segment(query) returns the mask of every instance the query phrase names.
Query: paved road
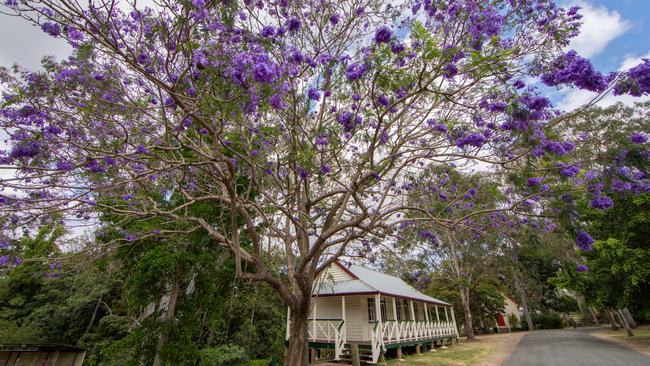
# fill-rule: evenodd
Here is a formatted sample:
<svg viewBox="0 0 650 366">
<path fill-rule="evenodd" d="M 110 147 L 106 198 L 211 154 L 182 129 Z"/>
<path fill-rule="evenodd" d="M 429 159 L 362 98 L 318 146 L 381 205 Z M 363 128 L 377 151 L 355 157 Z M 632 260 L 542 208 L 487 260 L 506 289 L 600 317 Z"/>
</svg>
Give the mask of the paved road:
<svg viewBox="0 0 650 366">
<path fill-rule="evenodd" d="M 529 333 L 521 340 L 516 349 L 501 366 L 650 366 L 650 357 L 620 345 L 589 335 L 587 330 L 542 330 Z"/>
</svg>

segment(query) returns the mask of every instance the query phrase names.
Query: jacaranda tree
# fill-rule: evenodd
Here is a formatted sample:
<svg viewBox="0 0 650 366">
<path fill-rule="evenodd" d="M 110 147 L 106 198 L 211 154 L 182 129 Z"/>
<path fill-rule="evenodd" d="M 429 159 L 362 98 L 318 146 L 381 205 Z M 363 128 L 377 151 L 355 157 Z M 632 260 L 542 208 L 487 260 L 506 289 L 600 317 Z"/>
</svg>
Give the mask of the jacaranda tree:
<svg viewBox="0 0 650 366">
<path fill-rule="evenodd" d="M 237 277 L 269 283 L 287 303 L 291 316 L 288 364 L 307 365 L 307 322 L 314 275 L 359 241 L 371 246 L 374 240 L 396 234 L 393 229 L 406 220 L 427 220 L 436 224 L 436 218 L 407 202 L 410 178 L 422 165 L 477 161 L 488 169 L 499 169 L 528 156 L 547 161 L 570 160 L 574 136 L 545 133 L 567 116 L 553 109 L 549 100 L 523 81 L 540 80 L 549 86 L 569 85 L 603 93 L 642 95 L 649 91 L 648 60 L 627 72 L 602 75 L 574 51 L 563 51 L 579 28 L 578 8 L 562 9 L 549 0 L 437 1 L 408 1 L 397 3 L 379 0 L 307 1 L 161 1 L 149 8 L 113 1 L 5 1 L 4 12 L 12 12 L 34 23 L 52 37 L 65 38 L 73 48 L 72 56 L 61 62 L 46 58 L 41 72 L 18 67 L 0 72 L 4 94 L 0 123 L 9 138 L 0 162 L 13 176 L 3 180 L 0 207 L 7 220 L 4 233 L 64 213 L 68 222 L 86 221 L 97 226 L 97 212 L 141 220 L 164 219 L 158 228 L 145 232 L 124 231 L 121 241 L 128 242 L 192 226 L 234 252 Z M 192 215 L 192 206 L 208 203 L 218 206 L 223 214 L 211 220 Z M 283 263 L 273 263 L 268 252 L 282 252 Z M 183 203 L 165 204 L 171 196 L 182 196 Z"/>
</svg>

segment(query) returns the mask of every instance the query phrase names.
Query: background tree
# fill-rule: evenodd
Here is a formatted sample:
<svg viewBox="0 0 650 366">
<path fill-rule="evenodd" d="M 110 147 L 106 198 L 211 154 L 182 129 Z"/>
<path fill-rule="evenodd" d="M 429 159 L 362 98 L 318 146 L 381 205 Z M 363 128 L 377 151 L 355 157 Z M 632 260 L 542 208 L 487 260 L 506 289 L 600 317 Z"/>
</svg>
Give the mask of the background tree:
<svg viewBox="0 0 650 366">
<path fill-rule="evenodd" d="M 552 161 L 567 154 L 571 135 L 546 135 L 545 131 L 565 120 L 532 88 L 526 88 L 521 79 L 538 75 L 546 85 L 571 85 L 604 93 L 613 85 L 616 93 L 646 94 L 647 61 L 630 72 L 605 77 L 574 52 L 558 53 L 577 32 L 580 17 L 576 8 L 561 9 L 551 2 L 457 2 L 389 4 L 379 0 L 314 3 L 230 3 L 195 1 L 140 9 L 111 1 L 97 1 L 83 7 L 74 1 L 6 1 L 6 9 L 33 22 L 53 37 L 65 37 L 75 49 L 70 59 L 59 62 L 47 58 L 43 72 L 33 73 L 18 67 L 0 72 L 5 95 L 0 123 L 10 138 L 10 148 L 0 157 L 4 168 L 16 171 L 14 178 L 3 180 L 2 212 L 10 217 L 7 230 L 59 212 L 92 221 L 99 213 L 120 216 L 127 221 L 157 219 L 156 235 L 172 234 L 180 225 L 185 231 L 203 229 L 216 244 L 231 249 L 238 278 L 268 283 L 291 309 L 289 364 L 307 364 L 307 326 L 314 275 L 359 240 L 389 236 L 403 220 L 396 216 L 410 210 L 402 186 L 422 164 L 447 164 L 461 160 L 475 160 L 498 168 L 530 155 Z M 222 214 L 209 220 L 195 214 L 194 205 L 219 205 Z M 151 234 L 124 231 L 122 241 L 130 242 Z M 423 215 L 410 220 L 436 222 L 427 212 L 415 210 Z M 183 202 L 170 205 L 165 201 L 176 194 Z M 408 42 L 398 38 L 399 31 L 411 32 Z"/>
</svg>

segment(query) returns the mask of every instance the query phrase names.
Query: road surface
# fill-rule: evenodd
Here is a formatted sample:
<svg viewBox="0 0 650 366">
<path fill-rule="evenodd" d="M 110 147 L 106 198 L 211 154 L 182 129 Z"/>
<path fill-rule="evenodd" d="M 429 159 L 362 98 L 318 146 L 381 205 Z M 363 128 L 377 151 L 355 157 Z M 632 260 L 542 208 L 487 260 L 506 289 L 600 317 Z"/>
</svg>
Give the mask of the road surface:
<svg viewBox="0 0 650 366">
<path fill-rule="evenodd" d="M 589 335 L 589 328 L 574 330 L 543 330 L 530 332 L 521 340 L 516 349 L 501 366 L 650 366 L 650 357 L 618 344 Z"/>
</svg>

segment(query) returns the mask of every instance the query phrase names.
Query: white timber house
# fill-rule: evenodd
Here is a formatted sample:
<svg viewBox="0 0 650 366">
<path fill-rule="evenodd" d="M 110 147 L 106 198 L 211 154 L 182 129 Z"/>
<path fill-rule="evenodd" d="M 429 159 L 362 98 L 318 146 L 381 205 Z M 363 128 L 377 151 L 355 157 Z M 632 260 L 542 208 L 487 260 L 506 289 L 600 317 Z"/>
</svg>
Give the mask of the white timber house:
<svg viewBox="0 0 650 366">
<path fill-rule="evenodd" d="M 357 265 L 347 266 L 340 262 L 336 261 L 319 273 L 314 287 L 311 313 L 309 319 L 309 349 L 333 349 L 334 360 L 340 360 L 344 354 L 349 354 L 350 347 L 355 346 L 367 352 L 367 363 L 375 364 L 388 349 L 396 348 L 400 359 L 402 347 L 415 346 L 418 352 L 421 346 L 451 343 L 459 337 L 452 305 L 441 300 L 425 295 L 398 278 Z M 287 342 L 289 339 L 289 320 L 287 320 Z"/>
</svg>

